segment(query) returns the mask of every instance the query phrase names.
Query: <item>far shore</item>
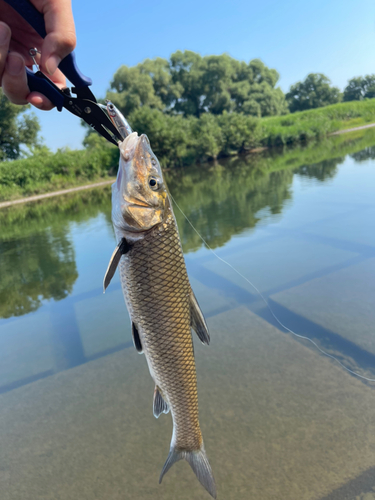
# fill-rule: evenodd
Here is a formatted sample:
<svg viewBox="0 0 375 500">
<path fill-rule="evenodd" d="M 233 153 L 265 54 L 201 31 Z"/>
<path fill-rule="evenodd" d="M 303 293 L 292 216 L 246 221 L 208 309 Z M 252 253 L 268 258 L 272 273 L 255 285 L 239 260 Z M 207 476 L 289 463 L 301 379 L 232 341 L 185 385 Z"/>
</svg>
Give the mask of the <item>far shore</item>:
<svg viewBox="0 0 375 500">
<path fill-rule="evenodd" d="M 37 201 L 43 199 L 62 195 L 83 190 L 99 187 L 111 184 L 116 180 L 113 177 L 112 179 L 104 181 L 88 184 L 81 186 L 66 189 L 48 193 L 45 193 L 28 197 L 25 197 L 9 201 L 0 202 L 0 209 L 3 208 L 9 207 L 14 205 L 33 201 Z"/>
<path fill-rule="evenodd" d="M 370 128 L 375 127 L 375 123 L 371 123 L 366 125 L 360 126 L 353 128 L 346 129 L 337 131 L 330 134 L 329 135 L 329 136 L 338 135 L 351 132 Z"/>
<path fill-rule="evenodd" d="M 67 194 L 75 192 L 94 188 L 112 184 L 115 180 L 115 177 L 104 181 L 98 182 L 93 183 L 71 188 L 27 197 L 23 197 L 18 199 L 8 201 L 0 202 L 0 209 L 9 207 L 15 205 L 44 199 Z M 370 124 L 364 125 L 352 128 L 340 130 L 329 134 L 329 136 L 339 135 L 352 132 L 370 128 L 375 127 L 375 122 Z M 255 153 L 260 152 L 269 148 L 262 147 L 252 149 L 249 153 Z"/>
</svg>

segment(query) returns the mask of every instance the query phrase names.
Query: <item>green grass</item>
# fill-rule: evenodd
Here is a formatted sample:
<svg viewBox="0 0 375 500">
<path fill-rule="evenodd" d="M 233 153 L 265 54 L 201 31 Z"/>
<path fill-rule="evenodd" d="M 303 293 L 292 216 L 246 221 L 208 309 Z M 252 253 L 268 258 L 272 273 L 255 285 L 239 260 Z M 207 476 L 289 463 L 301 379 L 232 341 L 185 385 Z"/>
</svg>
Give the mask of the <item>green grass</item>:
<svg viewBox="0 0 375 500">
<path fill-rule="evenodd" d="M 357 127 L 375 122 L 375 99 L 367 99 L 362 101 L 356 101 L 341 103 L 306 111 L 281 116 L 265 118 L 261 119 L 260 124 L 261 129 L 260 140 L 262 145 L 270 147 L 293 144 L 310 140 L 324 137 L 335 131 Z"/>
<path fill-rule="evenodd" d="M 0 201 L 8 200 L 73 187 L 107 179 L 116 172 L 118 160 L 118 150 L 114 147 L 104 147 L 73 151 L 60 151 L 54 154 L 44 151 L 29 158 L 12 161 L 0 162 Z"/>
</svg>

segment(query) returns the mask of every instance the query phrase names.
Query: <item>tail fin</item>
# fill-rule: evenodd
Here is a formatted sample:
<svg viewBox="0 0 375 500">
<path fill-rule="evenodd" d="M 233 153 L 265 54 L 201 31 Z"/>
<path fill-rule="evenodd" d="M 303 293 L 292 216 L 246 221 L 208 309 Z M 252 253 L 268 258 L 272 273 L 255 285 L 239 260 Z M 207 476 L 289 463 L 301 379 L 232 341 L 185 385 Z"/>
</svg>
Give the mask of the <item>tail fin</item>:
<svg viewBox="0 0 375 500">
<path fill-rule="evenodd" d="M 214 479 L 210 465 L 203 446 L 203 443 L 201 449 L 192 451 L 177 451 L 172 447 L 159 477 L 159 485 L 162 481 L 162 478 L 175 462 L 184 459 L 188 462 L 200 482 L 210 494 L 214 498 L 216 499 L 216 488 Z"/>
</svg>

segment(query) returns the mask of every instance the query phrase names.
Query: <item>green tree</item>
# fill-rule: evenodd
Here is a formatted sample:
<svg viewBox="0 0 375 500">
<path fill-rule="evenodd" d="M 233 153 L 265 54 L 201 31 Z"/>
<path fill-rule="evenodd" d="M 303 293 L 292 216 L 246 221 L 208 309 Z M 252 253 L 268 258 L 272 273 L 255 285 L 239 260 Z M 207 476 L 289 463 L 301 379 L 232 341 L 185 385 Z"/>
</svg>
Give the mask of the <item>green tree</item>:
<svg viewBox="0 0 375 500">
<path fill-rule="evenodd" d="M 191 51 L 178 51 L 171 55 L 170 62 L 170 69 L 173 83 L 181 85 L 181 91 L 179 99 L 175 102 L 174 110 L 178 113 L 182 113 L 186 116 L 190 115 L 198 117 L 204 110 L 202 99 L 204 85 L 203 81 L 204 73 L 203 61 L 200 55 Z"/>
<path fill-rule="evenodd" d="M 154 108 L 163 109 L 163 103 L 155 93 L 152 80 L 150 76 L 146 74 L 142 74 L 137 66 L 129 68 L 125 66 L 121 66 L 117 71 L 111 84 L 111 91 L 107 92 L 107 97 L 127 116 L 136 109 L 145 105 Z"/>
<path fill-rule="evenodd" d="M 227 54 L 203 57 L 192 51 L 178 51 L 170 56 L 170 61 L 159 58 L 152 60 L 148 59 L 134 67 L 129 68 L 125 66 L 120 67 L 114 76 L 107 96 L 127 116 L 138 108 L 147 106 L 153 109 L 157 109 L 169 114 L 181 114 L 185 116 L 194 116 L 198 118 L 205 113 L 220 115 L 224 112 L 236 112 L 256 116 L 270 116 L 287 113 L 288 109 L 284 95 L 276 86 L 279 76 L 276 70 L 268 68 L 259 60 L 254 60 L 247 63 L 232 58 Z"/>
<path fill-rule="evenodd" d="M 255 117 L 237 113 L 224 113 L 218 118 L 218 122 L 221 128 L 223 141 L 222 152 L 224 156 L 227 156 L 245 152 L 258 145 L 259 144 L 260 134 L 259 120 Z"/>
<path fill-rule="evenodd" d="M 12 104 L 5 96 L 0 88 L 0 161 L 11 159 L 15 159 L 19 157 L 22 151 L 22 145 L 32 148 L 39 145 L 38 134 L 40 130 L 40 125 L 35 115 L 24 113 L 28 106 L 20 106 Z"/>
<path fill-rule="evenodd" d="M 234 110 L 249 115 L 261 117 L 286 114 L 289 110 L 283 93 L 280 88 L 274 88 L 279 78 L 278 72 L 274 69 L 269 69 L 258 59 L 254 59 L 248 64 L 240 62 L 231 88 L 231 92 L 235 105 Z"/>
<path fill-rule="evenodd" d="M 134 111 L 129 117 L 129 122 L 133 129 L 140 134 L 144 133 L 149 137 L 153 150 L 163 167 L 177 165 L 181 165 L 184 163 L 190 163 L 195 158 L 196 154 L 190 151 L 195 145 L 192 135 L 192 122 L 196 120 L 192 116 L 188 119 L 184 118 L 180 115 L 175 116 L 167 115 L 156 109 L 151 109 L 145 106 Z M 190 154 L 193 158 L 189 160 Z"/>
<path fill-rule="evenodd" d="M 171 70 L 174 83 L 180 83 L 183 90 L 174 110 L 188 115 L 194 115 L 198 117 L 205 112 L 216 114 L 233 111 L 255 116 L 268 116 L 284 114 L 289 111 L 284 96 L 280 88 L 274 88 L 280 76 L 276 70 L 267 68 L 259 59 L 250 61 L 249 64 L 232 58 L 226 54 L 218 56 L 207 56 L 203 58 L 198 54 L 188 51 L 183 52 L 179 51 L 171 55 Z"/>
<path fill-rule="evenodd" d="M 340 101 L 340 90 L 336 87 L 331 87 L 331 82 L 325 75 L 318 73 L 310 73 L 303 82 L 298 82 L 294 85 L 291 86 L 289 92 L 285 95 L 291 112 L 301 111 L 325 106 L 337 103 Z"/>
<path fill-rule="evenodd" d="M 224 140 L 223 133 L 217 118 L 211 114 L 207 113 L 202 115 L 200 119 L 195 121 L 193 129 L 193 137 L 195 138 L 196 150 L 200 160 L 205 160 L 208 158 L 216 159 L 223 148 L 224 144 Z"/>
<path fill-rule="evenodd" d="M 348 81 L 348 84 L 344 90 L 343 97 L 343 101 L 363 100 L 365 98 L 375 98 L 375 74 L 371 74 L 364 77 L 356 77 Z"/>
<path fill-rule="evenodd" d="M 107 94 L 107 98 L 109 99 L 127 116 L 136 109 L 146 106 L 164 111 L 168 110 L 175 101 L 180 95 L 180 85 L 173 84 L 169 68 L 169 64 L 167 60 L 161 58 L 157 58 L 153 60 L 148 59 L 134 67 L 121 66 L 116 72 L 110 84 L 110 90 Z"/>
</svg>

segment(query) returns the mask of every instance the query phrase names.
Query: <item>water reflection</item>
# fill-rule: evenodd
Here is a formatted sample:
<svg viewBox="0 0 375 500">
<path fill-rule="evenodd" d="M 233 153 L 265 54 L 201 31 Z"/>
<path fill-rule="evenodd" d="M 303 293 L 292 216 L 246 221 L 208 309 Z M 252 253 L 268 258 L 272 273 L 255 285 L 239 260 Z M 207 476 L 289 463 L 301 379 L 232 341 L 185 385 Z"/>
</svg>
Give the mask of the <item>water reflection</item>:
<svg viewBox="0 0 375 500">
<path fill-rule="evenodd" d="M 53 299 L 58 302 L 69 295 L 78 276 L 74 247 L 69 236 L 70 229 L 72 222 L 84 222 L 103 212 L 110 224 L 109 188 L 61 197 L 43 202 L 39 202 L 0 211 L 1 238 L 0 243 L 0 318 L 6 318 L 26 314 L 37 310 L 42 304 L 43 300 Z"/>
<path fill-rule="evenodd" d="M 22 238 L 45 231 L 48 231 L 50 227 L 62 227 L 65 233 L 69 231 L 69 223 L 74 222 L 83 222 L 93 218 L 100 213 L 104 213 L 110 223 L 110 206 L 109 202 L 110 194 L 110 187 L 104 187 L 100 189 L 94 189 L 77 193 L 20 205 L 0 210 L 1 241 Z"/>
<path fill-rule="evenodd" d="M 68 239 L 66 228 L 59 228 L 49 228 L 37 234 L 22 238 L 8 241 L 0 241 L 0 274 L 2 278 L 0 284 L 0 317 L 5 318 L 26 314 L 38 309 L 44 299 L 60 300 L 66 297 L 72 290 L 73 285 L 78 276 L 75 261 L 74 250 L 71 243 Z"/>
<path fill-rule="evenodd" d="M 371 146 L 364 149 L 360 151 L 353 153 L 350 155 L 355 161 L 359 163 L 371 159 L 375 159 L 375 146 Z"/>
<path fill-rule="evenodd" d="M 212 248 L 220 247 L 234 235 L 241 233 L 244 229 L 254 227 L 260 220 L 259 212 L 266 207 L 274 214 L 281 212 L 284 202 L 290 198 L 290 188 L 293 177 L 293 170 L 287 170 L 270 173 L 262 169 L 251 160 L 238 160 L 231 163 L 217 165 L 209 167 L 193 167 L 184 172 L 178 172 L 168 175 L 168 185 L 182 210 L 194 226 Z M 186 252 L 199 249 L 203 244 L 200 238 L 178 209 L 174 209 L 180 232 L 183 249 Z"/>
<path fill-rule="evenodd" d="M 337 158 L 325 160 L 319 163 L 311 165 L 304 165 L 300 167 L 297 171 L 298 174 L 309 178 L 313 178 L 323 182 L 328 179 L 332 179 L 337 173 L 337 166 L 341 164 L 345 161 L 345 157 L 340 157 L 342 158 Z"/>
</svg>

